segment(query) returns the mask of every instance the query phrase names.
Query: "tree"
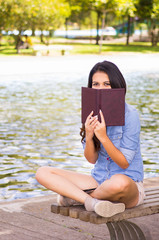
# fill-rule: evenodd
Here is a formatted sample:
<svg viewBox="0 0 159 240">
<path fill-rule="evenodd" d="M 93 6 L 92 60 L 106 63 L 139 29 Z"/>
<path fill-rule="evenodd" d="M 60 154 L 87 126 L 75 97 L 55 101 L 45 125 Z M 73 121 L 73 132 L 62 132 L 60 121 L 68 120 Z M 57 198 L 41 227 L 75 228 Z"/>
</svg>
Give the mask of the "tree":
<svg viewBox="0 0 159 240">
<path fill-rule="evenodd" d="M 16 49 L 19 50 L 19 44 L 21 40 L 21 34 L 26 30 L 29 28 L 29 24 L 28 19 L 30 7 L 30 1 L 26 0 L 13 0 L 12 2 L 12 6 L 10 18 L 10 26 L 12 30 L 18 30 L 19 33 L 16 38 Z"/>
<path fill-rule="evenodd" d="M 139 0 L 118 0 L 117 3 L 117 7 L 116 12 L 119 17 L 122 13 L 122 15 L 127 17 L 127 34 L 126 45 L 129 45 L 130 29 L 131 19 L 133 19 L 135 15 L 136 9 L 136 5 L 138 1 Z"/>
<path fill-rule="evenodd" d="M 67 0 L 67 3 L 68 1 L 70 7 L 71 13 L 69 17 L 69 19 L 66 19 L 69 21 L 73 23 L 74 23 L 76 22 L 78 25 L 80 29 L 81 27 L 84 22 L 86 17 L 90 16 L 91 8 L 91 1 L 93 0 L 84 1 L 86 0 Z"/>
<path fill-rule="evenodd" d="M 78 1 L 72 0 L 68 0 L 69 3 L 71 8 L 71 14 L 70 19 L 73 23 L 74 21 L 78 22 L 79 26 L 80 26 L 83 21 L 89 16 L 90 20 L 90 25 L 92 26 L 94 23 L 96 21 L 96 30 L 97 28 L 96 42 L 97 46 L 99 43 L 99 29 L 102 21 L 103 23 L 103 27 L 105 23 L 105 17 L 109 12 L 113 12 L 116 2 L 115 0 L 86 0 L 88 1 L 82 0 L 76 0 Z M 92 14 L 91 16 L 92 11 L 94 13 L 96 13 L 96 19 L 94 17 L 92 20 Z"/>
<path fill-rule="evenodd" d="M 154 0 L 153 3 L 153 7 L 151 17 L 153 23 L 152 36 L 152 46 L 157 46 L 157 44 L 159 40 L 159 27 L 158 28 L 157 30 L 157 26 L 159 26 L 159 4 L 159 0 Z"/>
<path fill-rule="evenodd" d="M 159 25 L 159 0 L 139 0 L 138 4 L 137 5 L 137 13 L 140 18 L 144 20 L 148 20 L 146 21 L 149 22 L 148 27 L 149 33 L 151 37 L 151 40 L 152 46 L 156 46 L 159 39 L 159 32 L 157 28 L 157 25 Z"/>
<path fill-rule="evenodd" d="M 30 25 L 32 29 L 40 29 L 42 34 L 44 30 L 54 30 L 58 28 L 63 24 L 64 24 L 66 18 L 70 15 L 70 11 L 69 6 L 64 0 L 33 0 L 32 3 L 34 2 L 31 7 L 30 21 Z M 41 36 L 41 40 L 43 43 L 43 33 Z"/>
<path fill-rule="evenodd" d="M 42 33 L 44 29 L 45 30 L 49 30 L 53 29 L 54 30 L 64 23 L 66 17 L 68 17 L 70 13 L 69 9 L 69 5 L 64 1 L 66 0 L 5 0 L 7 1 L 0 0 L 2 4 L 2 2 L 7 2 L 11 3 L 10 8 L 10 14 L 8 18 L 3 14 L 5 20 L 6 18 L 10 29 L 10 30 L 14 30 L 14 29 L 18 30 L 19 33 L 16 39 L 16 47 L 18 51 L 18 48 L 19 44 L 21 37 L 21 36 L 25 30 L 31 29 L 35 32 L 35 29 L 41 30 Z M 6 26 L 4 23 L 2 24 Z M 5 13 L 6 14 L 7 10 Z"/>
<path fill-rule="evenodd" d="M 99 23 L 101 17 L 102 19 L 102 28 L 103 30 L 105 26 L 105 22 L 106 14 L 107 14 L 111 12 L 115 9 L 116 5 L 116 1 L 114 0 L 94 0 L 96 1 L 92 1 L 92 5 L 94 10 L 96 11 L 97 15 L 97 27 L 96 25 L 97 32 L 96 43 L 98 46 L 99 42 Z M 100 48 L 99 52 L 101 50 L 102 42 L 102 33 L 101 35 Z"/>
<path fill-rule="evenodd" d="M 7 1 L 0 0 L 0 44 L 1 46 L 2 30 L 7 30 L 7 29 L 9 26 L 9 20 L 11 13 L 11 7 L 12 1 L 10 0 L 5 0 Z"/>
</svg>

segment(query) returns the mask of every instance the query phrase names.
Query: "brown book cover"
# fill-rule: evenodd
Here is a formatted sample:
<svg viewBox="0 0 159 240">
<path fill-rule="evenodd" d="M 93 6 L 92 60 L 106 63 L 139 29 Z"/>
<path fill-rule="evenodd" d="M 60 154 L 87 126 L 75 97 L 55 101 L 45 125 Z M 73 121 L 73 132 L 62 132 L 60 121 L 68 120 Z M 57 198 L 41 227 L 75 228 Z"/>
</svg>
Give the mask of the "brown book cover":
<svg viewBox="0 0 159 240">
<path fill-rule="evenodd" d="M 85 123 L 86 119 L 93 109 L 93 116 L 98 115 L 98 119 L 100 120 L 100 115 L 99 113 L 100 109 L 102 110 L 107 127 L 108 126 L 123 126 L 125 123 L 125 90 L 124 88 L 106 89 L 97 89 L 82 87 L 81 106 L 82 110 L 81 111 L 81 120 L 83 124 Z"/>
</svg>

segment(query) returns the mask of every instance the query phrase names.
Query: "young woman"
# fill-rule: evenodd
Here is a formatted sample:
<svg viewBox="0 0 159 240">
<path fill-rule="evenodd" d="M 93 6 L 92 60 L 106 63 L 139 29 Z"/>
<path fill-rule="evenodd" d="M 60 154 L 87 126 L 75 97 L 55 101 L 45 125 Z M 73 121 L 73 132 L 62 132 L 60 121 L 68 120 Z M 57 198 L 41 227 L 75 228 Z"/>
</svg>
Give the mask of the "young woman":
<svg viewBox="0 0 159 240">
<path fill-rule="evenodd" d="M 84 155 L 88 162 L 95 164 L 90 176 L 66 170 L 49 167 L 43 167 L 39 168 L 36 174 L 36 178 L 38 182 L 47 188 L 59 194 L 58 197 L 58 204 L 64 206 L 68 206 L 79 203 L 84 204 L 87 211 L 94 211 L 99 215 L 105 217 L 109 217 L 115 214 L 122 212 L 127 208 L 131 208 L 143 203 L 144 196 L 143 179 L 143 163 L 140 151 L 140 123 L 137 111 L 131 106 L 125 103 L 125 126 L 107 126 L 101 111 L 100 110 L 101 121 L 98 120 L 97 116 L 93 116 L 93 112 L 90 113 L 86 120 L 85 125 L 82 126 L 81 133 L 84 150 Z M 88 87 L 91 88 L 101 89 L 116 88 L 125 88 L 125 94 L 126 92 L 126 84 L 123 76 L 115 64 L 107 61 L 103 61 L 96 64 L 89 73 Z"/>
</svg>

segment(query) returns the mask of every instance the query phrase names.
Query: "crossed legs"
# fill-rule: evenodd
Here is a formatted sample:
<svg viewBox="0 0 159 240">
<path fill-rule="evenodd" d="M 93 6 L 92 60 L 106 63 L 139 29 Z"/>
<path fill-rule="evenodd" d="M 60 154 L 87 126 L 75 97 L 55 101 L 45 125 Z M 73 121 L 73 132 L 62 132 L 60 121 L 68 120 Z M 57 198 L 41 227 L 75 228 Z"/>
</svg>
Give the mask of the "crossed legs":
<svg viewBox="0 0 159 240">
<path fill-rule="evenodd" d="M 90 176 L 83 174 L 78 173 L 71 171 L 49 167 L 42 167 L 40 168 L 39 168 L 36 174 L 36 178 L 39 183 L 48 189 L 49 189 L 61 195 L 68 197 L 77 201 L 83 204 L 88 196 L 88 194 L 83 191 L 85 189 L 96 188 L 98 185 L 94 178 Z"/>
<path fill-rule="evenodd" d="M 124 203 L 126 208 L 130 208 L 134 207 L 138 203 L 139 195 L 138 189 L 135 182 L 132 179 L 125 175 L 121 174 L 116 174 L 109 179 L 105 181 L 95 189 L 91 195 L 94 199 L 95 198 L 103 200 L 108 200 L 112 202 L 119 202 Z"/>
<path fill-rule="evenodd" d="M 83 204 L 86 202 L 86 198 L 90 197 L 95 198 L 101 200 L 107 200 L 113 202 L 117 202 L 124 203 L 127 209 L 133 207 L 137 204 L 139 196 L 138 190 L 136 185 L 134 181 L 130 178 L 125 175 L 121 174 L 117 174 L 113 176 L 108 180 L 107 180 L 100 185 L 97 183 L 95 179 L 91 176 L 71 171 L 49 167 L 42 167 L 38 169 L 36 174 L 36 178 L 39 183 L 45 187 L 59 194 L 75 200 Z M 92 188 L 97 188 L 89 195 L 82 190 L 86 189 L 90 189 Z"/>
</svg>

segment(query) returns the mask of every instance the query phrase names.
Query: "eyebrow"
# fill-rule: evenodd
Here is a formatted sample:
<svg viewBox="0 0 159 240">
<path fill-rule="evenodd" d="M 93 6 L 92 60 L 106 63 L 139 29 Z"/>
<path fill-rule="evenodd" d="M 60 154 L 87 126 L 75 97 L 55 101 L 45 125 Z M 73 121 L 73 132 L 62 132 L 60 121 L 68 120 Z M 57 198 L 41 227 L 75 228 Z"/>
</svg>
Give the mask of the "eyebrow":
<svg viewBox="0 0 159 240">
<path fill-rule="evenodd" d="M 98 81 L 92 80 L 92 83 L 98 83 Z M 110 85 L 110 82 L 109 81 L 105 81 L 102 83 L 109 83 Z"/>
</svg>

